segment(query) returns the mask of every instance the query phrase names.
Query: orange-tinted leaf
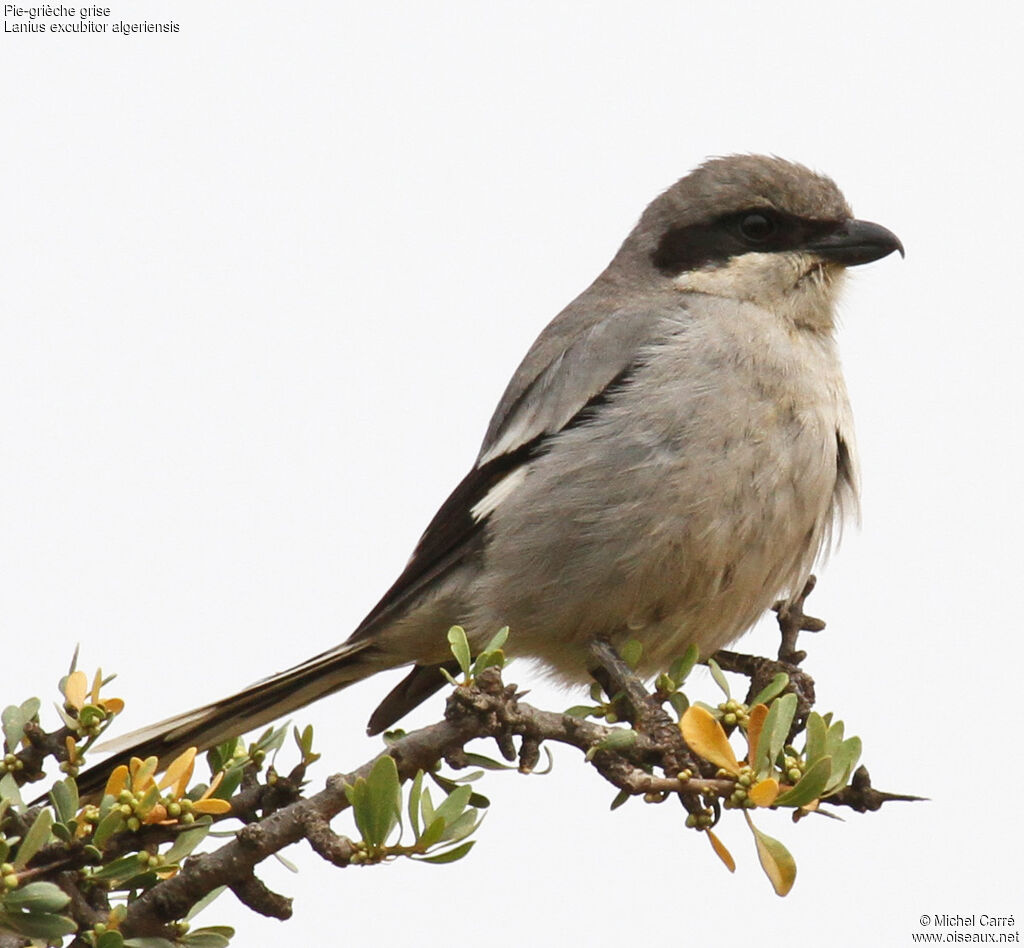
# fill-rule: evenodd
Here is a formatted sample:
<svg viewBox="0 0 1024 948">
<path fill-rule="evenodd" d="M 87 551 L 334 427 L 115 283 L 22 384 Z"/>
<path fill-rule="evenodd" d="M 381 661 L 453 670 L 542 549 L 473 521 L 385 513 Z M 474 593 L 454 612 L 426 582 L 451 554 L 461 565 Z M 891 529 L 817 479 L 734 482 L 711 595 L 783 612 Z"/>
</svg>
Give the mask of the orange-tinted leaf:
<svg viewBox="0 0 1024 948">
<path fill-rule="evenodd" d="M 719 722 L 708 711 L 694 704 L 684 713 L 679 725 L 684 741 L 695 753 L 719 767 L 735 774 L 739 773 L 739 765 L 734 752 Z"/>
<path fill-rule="evenodd" d="M 117 714 L 123 711 L 125 705 L 123 700 L 119 698 L 105 698 L 99 700 L 99 705 L 112 714 Z"/>
<path fill-rule="evenodd" d="M 122 764 L 117 767 L 111 772 L 104 790 L 104 795 L 109 795 L 117 797 L 125 787 L 129 774 L 129 770 L 127 766 Z"/>
<path fill-rule="evenodd" d="M 158 757 L 150 756 L 143 761 L 136 757 L 131 758 L 129 765 L 133 792 L 137 794 L 146 790 L 153 781 L 153 777 L 158 767 Z"/>
<path fill-rule="evenodd" d="M 84 672 L 77 670 L 69 675 L 65 682 L 64 692 L 67 703 L 77 710 L 81 710 L 85 703 L 88 689 L 88 679 Z"/>
<path fill-rule="evenodd" d="M 213 796 L 222 782 L 225 776 L 225 771 L 221 770 L 216 773 L 206 791 L 202 795 L 201 799 L 206 799 Z"/>
<path fill-rule="evenodd" d="M 749 709 L 747 732 L 748 752 L 747 761 L 750 766 L 754 766 L 754 757 L 765 719 L 768 713 L 768 707 L 764 704 L 757 704 Z"/>
<path fill-rule="evenodd" d="M 779 795 L 780 791 L 780 784 L 775 778 L 767 778 L 758 782 L 751 787 L 748 792 L 748 798 L 754 802 L 758 807 L 766 807 L 771 806 Z"/>
<path fill-rule="evenodd" d="M 713 849 L 718 856 L 730 872 L 735 872 L 735 862 L 730 852 L 715 834 L 710 829 L 706 829 L 706 833 Z"/>
<path fill-rule="evenodd" d="M 79 757 L 78 748 L 74 738 L 68 735 L 65 739 L 65 745 L 68 757 L 68 762 L 72 764 L 77 764 L 79 761 Z"/>
<path fill-rule="evenodd" d="M 194 811 L 198 813 L 218 815 L 230 812 L 231 808 L 230 802 L 219 798 L 208 798 L 197 801 L 193 804 Z"/>
<path fill-rule="evenodd" d="M 143 820 L 144 823 L 149 824 L 159 823 L 167 820 L 167 811 L 163 804 L 157 803 L 147 812 Z"/>
<path fill-rule="evenodd" d="M 157 785 L 159 789 L 172 788 L 172 797 L 177 800 L 183 795 L 194 770 L 194 763 L 198 748 L 191 747 L 175 758 L 167 768 L 165 773 Z"/>
<path fill-rule="evenodd" d="M 102 669 L 97 669 L 93 681 L 92 688 L 90 694 L 90 702 L 94 705 L 98 705 L 100 701 L 99 697 L 103 679 L 102 673 Z"/>
<path fill-rule="evenodd" d="M 796 868 L 794 859 L 781 842 L 760 832 L 754 825 L 748 813 L 744 813 L 755 839 L 759 860 L 775 891 L 780 896 L 786 896 L 792 888 L 796 877 Z"/>
</svg>

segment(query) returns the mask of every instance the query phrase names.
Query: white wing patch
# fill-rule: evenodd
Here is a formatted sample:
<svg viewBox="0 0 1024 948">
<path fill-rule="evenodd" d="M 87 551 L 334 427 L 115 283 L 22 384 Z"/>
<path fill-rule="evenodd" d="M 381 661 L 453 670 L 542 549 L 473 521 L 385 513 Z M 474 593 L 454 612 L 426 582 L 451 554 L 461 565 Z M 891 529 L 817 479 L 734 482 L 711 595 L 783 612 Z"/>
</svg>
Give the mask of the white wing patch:
<svg viewBox="0 0 1024 948">
<path fill-rule="evenodd" d="M 527 469 L 524 465 L 511 472 L 495 484 L 481 500 L 471 508 L 470 512 L 475 522 L 479 523 L 488 516 L 506 499 L 518 488 L 525 478 Z"/>
</svg>

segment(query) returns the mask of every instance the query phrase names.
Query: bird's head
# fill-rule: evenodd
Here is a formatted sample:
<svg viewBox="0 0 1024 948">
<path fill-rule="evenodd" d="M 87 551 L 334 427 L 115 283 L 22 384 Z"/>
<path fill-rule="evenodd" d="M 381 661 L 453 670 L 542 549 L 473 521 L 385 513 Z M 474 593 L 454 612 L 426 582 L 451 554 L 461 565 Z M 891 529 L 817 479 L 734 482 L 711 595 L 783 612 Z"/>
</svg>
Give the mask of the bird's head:
<svg viewBox="0 0 1024 948">
<path fill-rule="evenodd" d="M 680 290 L 736 299 L 763 305 L 797 325 L 828 330 L 833 324 L 833 304 L 842 275 L 848 267 L 873 261 L 904 248 L 895 234 L 880 225 L 856 219 L 842 194 L 832 180 L 803 166 L 773 157 L 741 155 L 709 160 L 651 202 L 610 267 L 609 274 Z"/>
</svg>

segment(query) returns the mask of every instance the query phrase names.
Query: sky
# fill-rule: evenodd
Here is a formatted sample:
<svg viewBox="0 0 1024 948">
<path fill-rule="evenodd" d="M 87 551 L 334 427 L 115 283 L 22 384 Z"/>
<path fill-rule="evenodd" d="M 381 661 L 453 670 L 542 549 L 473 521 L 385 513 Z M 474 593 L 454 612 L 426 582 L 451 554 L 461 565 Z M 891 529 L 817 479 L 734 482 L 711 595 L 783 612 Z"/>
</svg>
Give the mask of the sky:
<svg viewBox="0 0 1024 948">
<path fill-rule="evenodd" d="M 79 642 L 82 666 L 116 673 L 125 730 L 205 701 L 306 658 L 344 638 L 392 582 L 435 509 L 472 463 L 494 404 L 534 336 L 604 267 L 648 201 L 710 154 L 778 153 L 833 176 L 860 216 L 892 228 L 908 252 L 853 271 L 841 305 L 840 344 L 857 425 L 863 480 L 863 518 L 823 569 L 810 608 L 829 628 L 807 643 L 821 711 L 834 710 L 861 739 L 875 786 L 931 798 L 837 821 L 762 814 L 758 824 L 792 851 L 800 874 L 786 900 L 772 893 L 741 821 L 724 819 L 720 834 L 739 862 L 731 876 L 672 805 L 608 808 L 615 792 L 563 747 L 549 776 L 489 775 L 481 789 L 494 800 L 474 851 L 457 865 L 333 869 L 299 845 L 286 853 L 300 871 L 265 863 L 267 883 L 296 899 L 290 923 L 258 918 L 224 895 L 200 920 L 236 926 L 241 947 L 281 940 L 438 946 L 477 933 L 491 945 L 612 945 L 684 933 L 688 942 L 908 946 L 928 915 L 1024 916 L 1020 884 L 1020 625 L 1021 307 L 1013 289 L 1021 240 L 1022 13 L 1016 4 L 645 2 L 266 3 L 112 0 L 106 34 L 4 34 L 0 54 L 4 148 L 0 149 L 0 641 L 7 703 L 54 690 Z M 362 725 L 396 676 L 379 676 L 294 716 L 315 726 L 322 758 L 313 783 L 358 765 L 378 752 Z M 506 672 L 541 706 L 559 710 L 582 699 L 519 662 Z M 175 33 L 111 34 L 118 20 L 178 23 Z M 766 623 L 740 641 L 746 651 L 771 653 L 776 635 Z M 411 727 L 440 717 L 439 697 L 404 722 Z M 714 684 L 698 674 L 692 696 L 714 699 Z"/>
</svg>

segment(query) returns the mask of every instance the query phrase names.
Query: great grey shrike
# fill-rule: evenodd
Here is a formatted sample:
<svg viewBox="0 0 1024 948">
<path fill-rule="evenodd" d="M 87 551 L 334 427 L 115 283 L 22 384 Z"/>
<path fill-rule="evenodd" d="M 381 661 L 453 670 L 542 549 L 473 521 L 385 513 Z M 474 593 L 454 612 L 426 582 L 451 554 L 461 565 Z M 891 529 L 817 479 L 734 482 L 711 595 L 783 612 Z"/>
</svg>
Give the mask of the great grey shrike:
<svg viewBox="0 0 1024 948">
<path fill-rule="evenodd" d="M 369 719 L 371 735 L 388 727 L 443 685 L 439 669 L 451 664 L 445 631 L 458 622 L 478 647 L 508 624 L 510 655 L 537 658 L 564 681 L 587 679 L 589 641 L 602 636 L 614 645 L 636 637 L 643 645 L 642 673 L 661 669 L 693 643 L 706 655 L 738 638 L 776 600 L 797 595 L 840 521 L 856 509 L 858 476 L 850 410 L 835 342 L 835 303 L 846 269 L 904 249 L 885 227 L 856 219 L 832 180 L 779 158 L 742 155 L 709 160 L 653 200 L 603 273 L 544 329 L 513 376 L 493 415 L 476 462 L 430 522 L 400 577 L 344 643 L 228 697 L 145 728 L 114 742 L 115 762 L 155 754 L 166 760 L 191 745 L 201 749 L 259 726 L 386 668 L 412 665 L 410 672 Z"/>
</svg>

